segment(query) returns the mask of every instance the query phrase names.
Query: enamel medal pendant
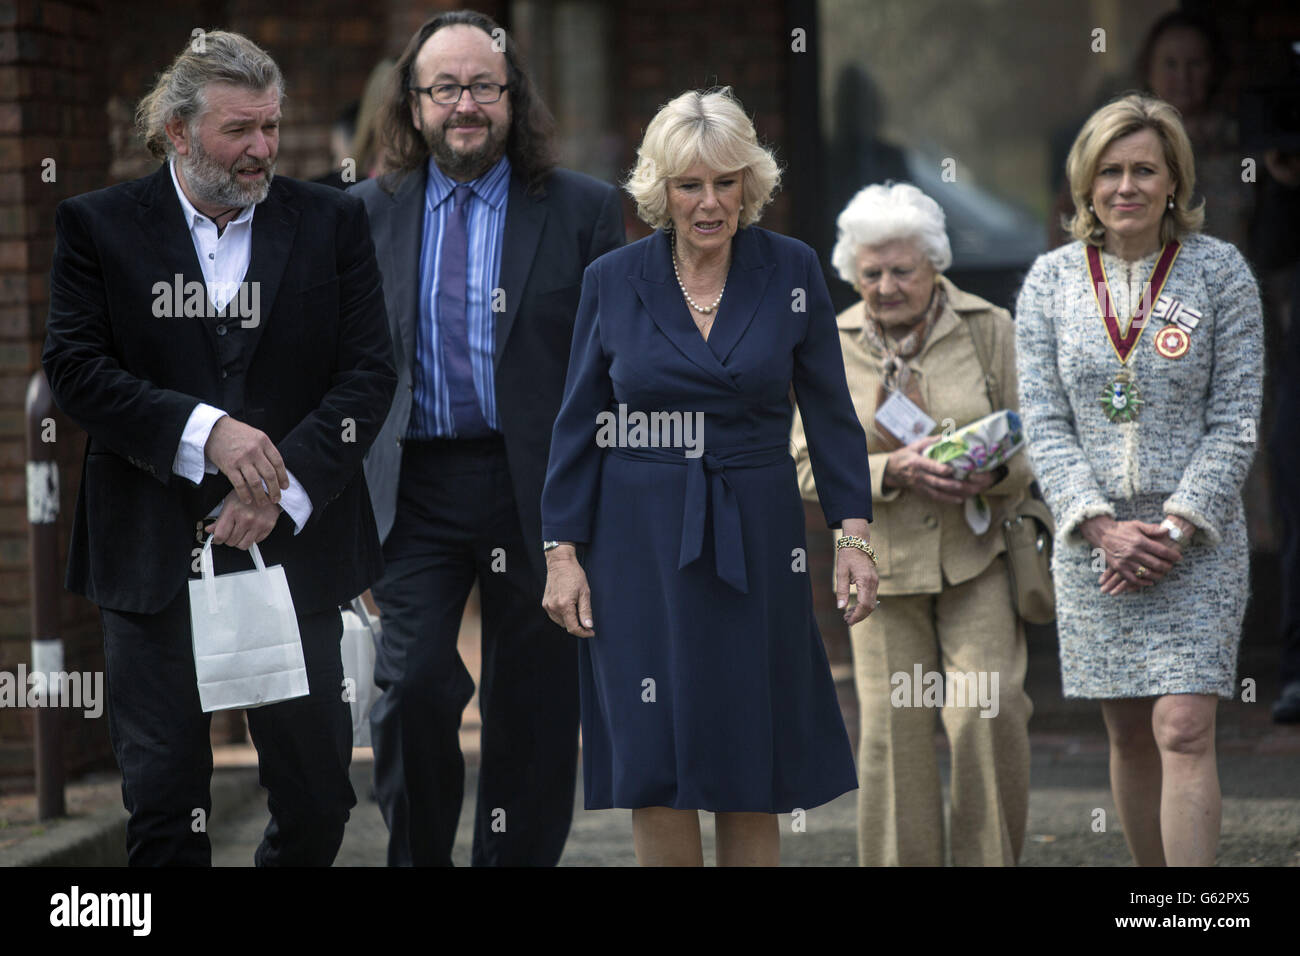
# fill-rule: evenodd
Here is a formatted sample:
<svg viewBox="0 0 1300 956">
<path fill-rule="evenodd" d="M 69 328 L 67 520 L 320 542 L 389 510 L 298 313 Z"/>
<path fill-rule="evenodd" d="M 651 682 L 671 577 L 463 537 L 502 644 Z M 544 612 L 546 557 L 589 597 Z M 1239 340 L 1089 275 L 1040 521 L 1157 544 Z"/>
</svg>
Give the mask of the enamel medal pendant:
<svg viewBox="0 0 1300 956">
<path fill-rule="evenodd" d="M 1129 372 L 1122 368 L 1117 374 L 1114 380 L 1103 388 L 1100 400 L 1103 412 L 1111 423 L 1120 424 L 1136 420 L 1143 402 L 1138 389 Z"/>
<path fill-rule="evenodd" d="M 1176 325 L 1168 325 L 1157 333 L 1155 343 L 1156 352 L 1164 358 L 1173 360 L 1182 358 L 1187 352 L 1190 344 L 1189 337 L 1185 331 Z"/>
<path fill-rule="evenodd" d="M 1141 337 L 1150 313 L 1153 299 L 1158 299 L 1181 247 L 1176 239 L 1164 246 L 1148 281 L 1146 289 L 1126 328 L 1121 328 L 1114 307 L 1099 250 L 1090 244 L 1086 248 L 1086 266 L 1108 339 L 1121 366 L 1113 380 L 1104 387 L 1099 398 L 1104 414 L 1111 423 L 1120 424 L 1135 421 L 1144 402 L 1131 374 L 1126 367 Z M 1178 358 L 1187 351 L 1188 338 L 1181 328 L 1172 324 L 1157 334 L 1156 349 L 1163 357 Z"/>
</svg>

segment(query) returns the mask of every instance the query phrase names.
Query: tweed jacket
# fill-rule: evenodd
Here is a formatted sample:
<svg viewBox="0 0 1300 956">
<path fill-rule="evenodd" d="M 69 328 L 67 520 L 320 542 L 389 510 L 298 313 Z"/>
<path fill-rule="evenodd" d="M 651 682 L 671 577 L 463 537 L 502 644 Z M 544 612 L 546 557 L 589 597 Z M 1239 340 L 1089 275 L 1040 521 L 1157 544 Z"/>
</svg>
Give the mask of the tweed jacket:
<svg viewBox="0 0 1300 956">
<path fill-rule="evenodd" d="M 1115 425 L 1106 418 L 1099 398 L 1120 369 L 1119 359 L 1106 334 L 1087 269 L 1084 245 L 1077 241 L 1038 257 L 1028 274 L 1017 303 L 1016 335 L 1021 403 L 1030 461 L 1057 523 L 1057 544 L 1080 545 L 1079 524 L 1092 516 L 1116 514 L 1112 502 L 1142 495 L 1162 495 L 1164 513 L 1182 517 L 1198 528 L 1194 541 L 1217 546 L 1226 525 L 1240 513 L 1242 486 L 1254 453 L 1261 402 L 1263 367 L 1262 313 L 1257 284 L 1242 254 L 1230 244 L 1201 234 L 1186 236 L 1162 293 L 1201 313 L 1186 353 L 1179 359 L 1162 357 L 1154 345 L 1162 321 L 1148 321 L 1127 364 L 1144 401 L 1136 421 Z M 1147 282 L 1158 253 L 1132 264 L 1103 253 L 1102 259 L 1117 314 L 1126 322 Z"/>
<path fill-rule="evenodd" d="M 863 338 L 864 304 L 860 301 L 838 315 L 840 340 L 851 396 L 867 436 L 873 505 L 872 544 L 877 556 L 880 595 L 937 593 L 947 584 L 962 583 L 979 575 L 1006 548 L 1000 522 L 1024 496 L 1032 475 L 1022 450 L 1009 461 L 1007 476 L 984 493 L 992 509 L 990 529 L 976 536 L 965 521 L 962 506 L 937 502 L 911 490 L 881 486 L 889 451 L 875 422 L 877 391 L 882 379 L 881 356 Z M 908 360 L 927 412 L 941 428 L 963 426 L 995 411 L 990 403 L 971 333 L 980 336 L 989 359 L 992 392 L 1004 407 L 1016 409 L 1017 395 L 1014 331 L 1008 312 L 958 288 L 942 277 L 948 303 L 917 355 Z M 792 446 L 801 494 L 809 500 L 816 494 L 801 418 L 796 415 L 792 432 Z"/>
</svg>

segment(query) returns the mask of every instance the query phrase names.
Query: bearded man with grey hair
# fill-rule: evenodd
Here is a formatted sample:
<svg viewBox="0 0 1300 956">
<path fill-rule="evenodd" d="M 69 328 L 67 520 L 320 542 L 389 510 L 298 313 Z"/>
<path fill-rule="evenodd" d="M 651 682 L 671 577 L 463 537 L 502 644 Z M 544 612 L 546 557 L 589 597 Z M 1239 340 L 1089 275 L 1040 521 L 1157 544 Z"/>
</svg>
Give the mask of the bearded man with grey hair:
<svg viewBox="0 0 1300 956">
<path fill-rule="evenodd" d="M 342 689 L 340 605 L 367 588 L 383 564 L 361 462 L 385 417 L 396 385 L 380 277 L 363 204 L 337 190 L 274 176 L 284 80 L 270 55 L 237 33 L 202 34 L 180 54 L 140 105 L 136 119 L 147 146 L 164 163 L 151 176 L 66 200 L 58 206 L 44 365 L 58 407 L 90 435 L 71 537 L 67 587 L 100 605 L 104 627 L 110 731 L 122 778 L 131 865 L 210 865 L 210 717 L 200 706 L 193 655 L 187 578 L 197 573 L 196 547 L 212 535 L 217 573 L 251 568 L 247 549 L 256 542 L 268 565 L 283 565 L 296 613 L 311 693 L 247 712 L 272 817 L 254 859 L 258 865 L 330 865 L 338 850 L 355 796 L 350 784 L 351 724 Z"/>
</svg>

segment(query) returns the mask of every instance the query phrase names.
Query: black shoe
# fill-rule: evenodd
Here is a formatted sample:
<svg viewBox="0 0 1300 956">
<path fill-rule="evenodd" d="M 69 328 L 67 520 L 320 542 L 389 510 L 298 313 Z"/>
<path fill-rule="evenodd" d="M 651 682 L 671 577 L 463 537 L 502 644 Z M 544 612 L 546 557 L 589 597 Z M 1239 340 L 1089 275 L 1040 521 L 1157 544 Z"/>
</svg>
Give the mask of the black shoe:
<svg viewBox="0 0 1300 956">
<path fill-rule="evenodd" d="M 1272 710 L 1272 717 L 1274 722 L 1284 724 L 1300 723 L 1300 681 L 1292 681 L 1284 686 L 1281 696 L 1274 704 Z"/>
</svg>

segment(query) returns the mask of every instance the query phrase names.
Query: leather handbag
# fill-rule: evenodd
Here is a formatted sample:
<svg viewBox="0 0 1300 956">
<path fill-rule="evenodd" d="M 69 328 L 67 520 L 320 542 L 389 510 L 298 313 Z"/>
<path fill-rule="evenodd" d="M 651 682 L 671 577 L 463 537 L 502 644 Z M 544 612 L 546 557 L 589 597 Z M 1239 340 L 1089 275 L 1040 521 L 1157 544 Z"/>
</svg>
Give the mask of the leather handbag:
<svg viewBox="0 0 1300 956">
<path fill-rule="evenodd" d="M 1056 616 L 1056 601 L 1051 569 L 1051 557 L 1055 530 L 1052 514 L 1040 497 L 1035 483 L 1013 512 L 1003 520 L 1003 529 L 1013 605 L 1018 615 L 1027 623 L 1044 625 L 1052 623 Z M 968 320 L 968 329 L 983 373 L 985 386 L 991 406 L 995 411 L 1005 406 L 1001 400 L 1000 384 L 991 371 L 986 347 Z"/>
</svg>

